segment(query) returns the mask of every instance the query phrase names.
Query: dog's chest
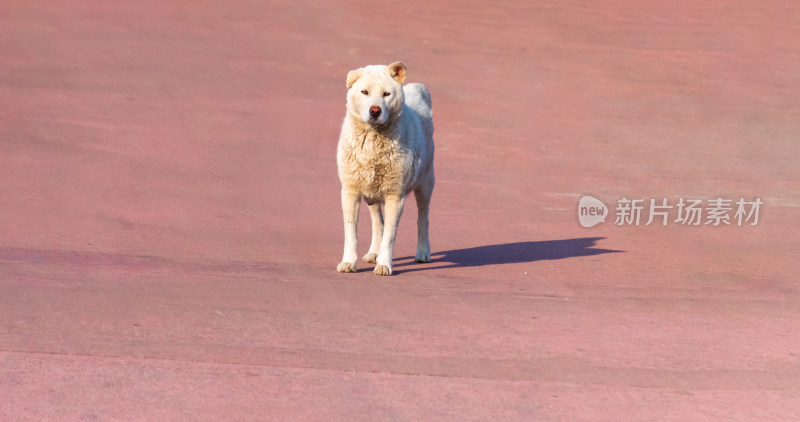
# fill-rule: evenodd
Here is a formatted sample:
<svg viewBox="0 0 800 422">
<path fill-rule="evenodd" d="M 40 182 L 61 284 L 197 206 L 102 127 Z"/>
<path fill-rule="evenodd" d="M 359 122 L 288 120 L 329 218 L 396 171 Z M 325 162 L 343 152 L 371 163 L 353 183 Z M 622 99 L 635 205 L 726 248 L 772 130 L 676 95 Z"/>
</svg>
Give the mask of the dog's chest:
<svg viewBox="0 0 800 422">
<path fill-rule="evenodd" d="M 389 193 L 399 194 L 404 192 L 407 176 L 406 174 L 410 164 L 409 153 L 398 141 L 387 138 L 376 133 L 367 133 L 355 140 L 343 158 L 344 172 L 350 183 L 359 190 L 368 198 L 382 199 Z"/>
</svg>

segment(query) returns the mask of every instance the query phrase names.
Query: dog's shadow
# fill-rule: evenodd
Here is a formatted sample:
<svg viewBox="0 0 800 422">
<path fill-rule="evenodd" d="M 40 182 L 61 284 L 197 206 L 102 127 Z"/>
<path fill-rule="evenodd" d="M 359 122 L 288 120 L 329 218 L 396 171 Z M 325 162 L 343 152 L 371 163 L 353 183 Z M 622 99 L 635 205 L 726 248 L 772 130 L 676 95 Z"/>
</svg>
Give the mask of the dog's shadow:
<svg viewBox="0 0 800 422">
<path fill-rule="evenodd" d="M 393 267 L 398 268 L 413 265 L 421 265 L 418 267 L 405 269 L 397 272 L 409 272 L 425 270 L 435 270 L 449 268 L 474 267 L 505 264 L 526 263 L 544 260 L 556 260 L 577 257 L 583 257 L 611 253 L 620 253 L 625 251 L 608 249 L 594 248 L 596 242 L 605 238 L 601 237 L 592 237 L 557 240 L 520 242 L 491 245 L 437 252 L 432 254 L 431 264 L 417 264 L 412 256 L 398 258 Z M 426 266 L 435 264 L 431 267 Z"/>
</svg>

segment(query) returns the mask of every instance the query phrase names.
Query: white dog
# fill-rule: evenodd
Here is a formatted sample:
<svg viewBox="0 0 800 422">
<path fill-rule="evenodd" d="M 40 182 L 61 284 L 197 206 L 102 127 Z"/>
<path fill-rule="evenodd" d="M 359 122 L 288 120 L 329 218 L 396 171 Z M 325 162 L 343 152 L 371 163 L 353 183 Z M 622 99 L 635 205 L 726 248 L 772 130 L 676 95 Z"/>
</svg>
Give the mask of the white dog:
<svg viewBox="0 0 800 422">
<path fill-rule="evenodd" d="M 344 251 L 342 261 L 336 269 L 340 272 L 355 272 L 357 256 L 356 227 L 362 198 L 368 203 L 372 220 L 372 239 L 369 251 L 362 259 L 369 263 L 377 263 L 373 273 L 380 275 L 392 275 L 392 257 L 398 224 L 402 213 L 406 194 L 414 190 L 418 209 L 418 242 L 416 256 L 416 262 L 430 262 L 430 248 L 428 234 L 428 222 L 429 204 L 434 185 L 433 158 L 434 150 L 431 100 L 427 88 L 421 84 L 402 85 L 406 77 L 406 67 L 402 62 L 397 62 L 390 65 L 373 65 L 350 71 L 347 76 L 347 110 L 339 140 L 337 157 L 339 178 L 342 184 L 341 196 L 345 231 Z"/>
</svg>

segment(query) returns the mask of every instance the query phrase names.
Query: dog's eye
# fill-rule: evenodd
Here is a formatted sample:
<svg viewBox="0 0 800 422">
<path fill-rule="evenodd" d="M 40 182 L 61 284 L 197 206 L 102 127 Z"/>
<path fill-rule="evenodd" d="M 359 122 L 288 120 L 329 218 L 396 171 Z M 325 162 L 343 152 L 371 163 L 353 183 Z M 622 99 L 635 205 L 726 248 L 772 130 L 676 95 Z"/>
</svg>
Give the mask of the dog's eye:
<svg viewBox="0 0 800 422">
<path fill-rule="evenodd" d="M 387 97 L 391 95 L 389 92 L 384 92 L 383 95 L 385 97 Z"/>
<path fill-rule="evenodd" d="M 369 92 L 367 90 L 363 90 L 360 92 L 364 95 L 369 95 Z"/>
</svg>

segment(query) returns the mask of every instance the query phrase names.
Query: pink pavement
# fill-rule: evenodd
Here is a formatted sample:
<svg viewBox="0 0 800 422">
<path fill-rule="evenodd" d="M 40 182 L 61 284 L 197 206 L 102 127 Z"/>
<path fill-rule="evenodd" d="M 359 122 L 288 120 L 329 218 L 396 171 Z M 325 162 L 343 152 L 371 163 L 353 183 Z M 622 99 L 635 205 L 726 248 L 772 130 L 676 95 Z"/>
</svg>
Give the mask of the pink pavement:
<svg viewBox="0 0 800 422">
<path fill-rule="evenodd" d="M 800 8 L 790 1 L 670 2 L 404 2 L 236 2 L 4 2 L 0 14 L 0 420 L 561 421 L 794 421 L 800 418 L 800 292 L 799 268 L 800 152 Z M 416 205 L 410 200 L 399 229 L 394 277 L 375 277 L 364 263 L 356 274 L 336 274 L 343 241 L 334 149 L 344 111 L 345 75 L 352 68 L 398 60 L 408 65 L 408 81 L 426 83 L 434 100 L 437 181 L 431 213 L 432 264 L 414 264 Z M 615 225 L 617 200 L 678 198 L 762 199 L 758 225 L 686 226 L 671 220 L 668 225 Z M 593 195 L 611 208 L 605 223 L 588 229 L 578 224 L 577 205 L 581 195 Z M 368 214 L 362 209 L 360 252 L 369 244 Z"/>
</svg>

